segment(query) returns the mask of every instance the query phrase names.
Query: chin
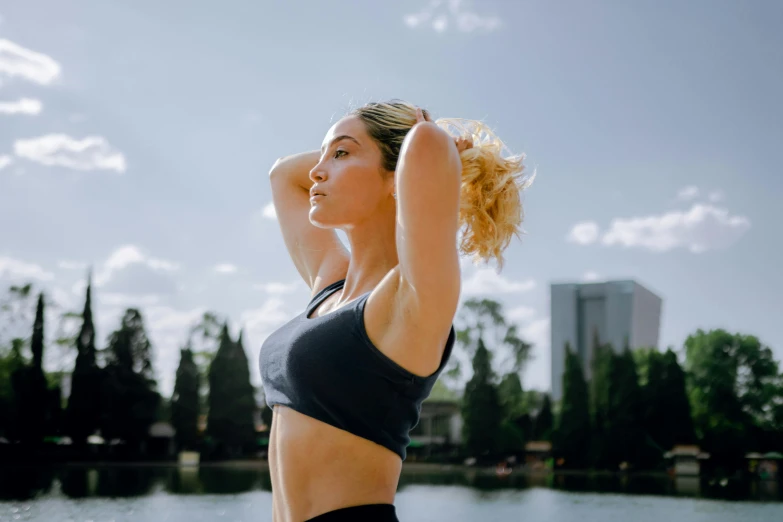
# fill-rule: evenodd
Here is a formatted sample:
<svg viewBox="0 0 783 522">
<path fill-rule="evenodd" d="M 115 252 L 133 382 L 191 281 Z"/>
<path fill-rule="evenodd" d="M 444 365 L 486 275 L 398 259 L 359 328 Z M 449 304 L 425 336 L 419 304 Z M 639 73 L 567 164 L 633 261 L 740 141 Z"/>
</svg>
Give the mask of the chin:
<svg viewBox="0 0 783 522">
<path fill-rule="evenodd" d="M 321 208 L 317 205 L 312 207 L 309 212 L 309 219 L 311 223 L 318 228 L 329 229 L 337 228 L 337 224 L 332 221 L 334 221 L 323 208 Z"/>
</svg>

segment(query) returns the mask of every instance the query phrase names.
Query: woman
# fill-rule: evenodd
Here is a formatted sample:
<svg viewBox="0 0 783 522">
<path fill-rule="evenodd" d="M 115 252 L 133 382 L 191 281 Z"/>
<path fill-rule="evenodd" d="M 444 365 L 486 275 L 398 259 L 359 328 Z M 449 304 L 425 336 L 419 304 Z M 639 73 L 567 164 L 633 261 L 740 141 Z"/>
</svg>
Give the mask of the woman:
<svg viewBox="0 0 783 522">
<path fill-rule="evenodd" d="M 454 341 L 453 323 L 460 292 L 459 252 L 502 262 L 502 252 L 521 228 L 522 157 L 501 158 L 502 143 L 480 123 L 448 120 L 432 123 L 427 112 L 405 102 L 371 103 L 351 112 L 329 130 L 320 150 L 277 160 L 270 173 L 275 209 L 290 257 L 314 296 L 305 311 L 271 335 L 262 346 L 260 364 L 267 402 L 274 411 L 269 447 L 274 522 L 331 521 L 396 521 L 394 499 L 410 430 L 418 422 L 420 408 L 449 357 Z M 335 230 L 342 229 L 350 240 L 350 253 L 341 244 Z"/>
</svg>

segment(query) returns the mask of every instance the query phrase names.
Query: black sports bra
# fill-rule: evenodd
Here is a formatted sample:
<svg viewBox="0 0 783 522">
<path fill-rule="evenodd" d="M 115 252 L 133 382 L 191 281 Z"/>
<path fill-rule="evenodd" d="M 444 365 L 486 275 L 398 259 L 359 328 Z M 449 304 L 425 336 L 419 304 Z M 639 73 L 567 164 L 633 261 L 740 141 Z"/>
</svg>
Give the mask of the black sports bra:
<svg viewBox="0 0 783 522">
<path fill-rule="evenodd" d="M 407 447 L 410 442 L 409 431 L 418 423 L 423 400 L 428 396 L 449 358 L 455 341 L 455 332 L 452 326 L 439 368 L 428 377 L 417 376 L 397 364 L 375 347 L 365 331 L 364 310 L 369 292 L 336 310 L 320 317 L 308 317 L 324 300 L 343 287 L 345 280 L 340 280 L 321 290 L 311 301 L 305 311 L 274 332 L 263 343 L 260 354 L 260 367 L 267 405 L 279 404 L 388 448 L 405 460 Z"/>
</svg>

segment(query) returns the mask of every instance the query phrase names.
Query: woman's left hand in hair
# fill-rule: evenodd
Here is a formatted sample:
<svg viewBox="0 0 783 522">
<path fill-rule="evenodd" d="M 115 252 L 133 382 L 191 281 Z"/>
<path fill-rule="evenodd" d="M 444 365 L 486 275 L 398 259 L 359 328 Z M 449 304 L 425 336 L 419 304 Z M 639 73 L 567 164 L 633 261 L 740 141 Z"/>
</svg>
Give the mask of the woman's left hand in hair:
<svg viewBox="0 0 783 522">
<path fill-rule="evenodd" d="M 453 138 L 459 154 L 460 153 L 473 147 L 474 146 L 473 141 L 471 137 L 456 137 Z M 417 107 L 416 112 L 416 119 L 417 123 L 425 122 L 429 122 L 433 121 L 429 118 L 429 114 L 425 116 L 421 108 Z"/>
</svg>

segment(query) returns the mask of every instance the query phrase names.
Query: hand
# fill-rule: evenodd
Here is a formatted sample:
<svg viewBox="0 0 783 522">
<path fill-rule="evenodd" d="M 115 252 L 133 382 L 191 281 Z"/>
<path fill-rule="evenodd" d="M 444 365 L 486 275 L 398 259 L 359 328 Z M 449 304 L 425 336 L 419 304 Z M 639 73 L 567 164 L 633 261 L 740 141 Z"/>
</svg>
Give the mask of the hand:
<svg viewBox="0 0 783 522">
<path fill-rule="evenodd" d="M 463 138 L 465 137 L 454 137 L 455 144 L 459 153 L 460 153 L 473 147 L 474 146 L 473 141 L 471 137 Z M 427 122 L 431 121 L 429 115 L 425 116 L 421 108 L 417 107 L 416 110 L 416 124 L 427 121 Z"/>
</svg>

